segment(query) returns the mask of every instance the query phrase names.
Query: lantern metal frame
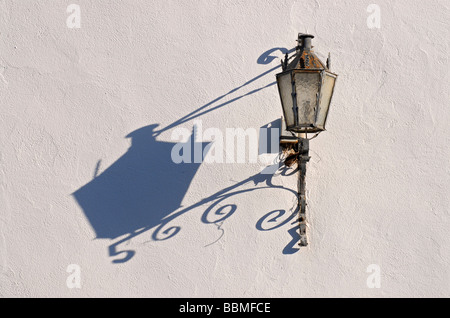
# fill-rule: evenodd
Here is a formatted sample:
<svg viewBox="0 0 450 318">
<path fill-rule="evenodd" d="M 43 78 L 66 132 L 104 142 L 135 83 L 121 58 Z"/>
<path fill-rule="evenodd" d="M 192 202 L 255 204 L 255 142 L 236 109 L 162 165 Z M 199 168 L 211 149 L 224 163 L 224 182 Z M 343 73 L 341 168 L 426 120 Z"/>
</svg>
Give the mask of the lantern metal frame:
<svg viewBox="0 0 450 318">
<path fill-rule="evenodd" d="M 295 126 L 290 125 L 285 128 L 289 131 L 300 133 L 319 133 L 326 130 L 325 128 L 328 116 L 328 109 L 325 117 L 323 127 L 319 127 L 317 124 L 313 124 L 298 123 L 298 118 L 297 114 L 298 110 L 295 88 L 295 74 L 300 73 L 315 73 L 319 74 L 320 78 L 318 89 L 318 93 L 316 99 L 316 105 L 321 105 L 322 97 L 322 88 L 324 84 L 325 76 L 329 76 L 334 78 L 336 81 L 338 75 L 331 72 L 327 70 L 321 69 L 296 69 L 285 71 L 276 75 L 278 78 L 287 74 L 291 73 L 291 82 L 293 87 L 292 89 L 293 107 L 296 108 L 293 112 L 294 112 L 294 116 Z M 318 122 L 319 109 L 315 109 L 314 122 L 316 123 Z M 287 118 L 287 115 L 283 106 L 283 112 L 284 118 Z M 334 91 L 335 84 L 334 84 L 331 92 L 331 96 L 333 95 Z M 279 85 L 278 90 L 281 96 L 281 90 Z M 332 103 L 330 98 L 330 103 L 328 106 Z M 300 126 L 300 129 L 296 128 Z"/>
</svg>

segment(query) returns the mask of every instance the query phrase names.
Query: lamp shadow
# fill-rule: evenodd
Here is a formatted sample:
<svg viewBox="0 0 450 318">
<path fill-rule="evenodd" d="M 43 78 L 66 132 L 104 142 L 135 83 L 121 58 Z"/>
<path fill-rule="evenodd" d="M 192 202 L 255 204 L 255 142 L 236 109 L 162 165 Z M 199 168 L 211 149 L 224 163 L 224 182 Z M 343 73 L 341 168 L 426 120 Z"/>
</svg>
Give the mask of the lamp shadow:
<svg viewBox="0 0 450 318">
<path fill-rule="evenodd" d="M 149 125 L 131 133 L 126 137 L 132 139 L 131 146 L 128 151 L 97 177 L 100 161 L 97 165 L 94 179 L 73 193 L 76 200 L 85 213 L 96 234 L 97 239 L 114 239 L 125 234 L 132 233 L 144 227 L 153 227 L 159 224 L 169 214 L 180 207 L 183 198 L 195 174 L 200 166 L 200 163 L 195 163 L 194 152 L 190 152 L 191 163 L 175 164 L 170 156 L 175 143 L 156 141 L 153 130 L 159 125 Z M 194 132 L 187 142 L 192 150 L 197 146 L 193 137 Z M 198 143 L 203 151 L 208 143 Z"/>
<path fill-rule="evenodd" d="M 114 258 L 112 263 L 125 263 L 135 255 L 135 250 L 121 249 L 120 245 L 127 242 L 133 238 L 153 229 L 151 237 L 155 242 L 173 238 L 182 228 L 172 222 L 180 216 L 200 206 L 208 205 L 200 218 L 203 223 L 216 225 L 223 232 L 220 225 L 238 209 L 236 204 L 223 204 L 224 200 L 240 194 L 263 189 L 276 188 L 296 193 L 292 190 L 278 185 L 274 185 L 272 181 L 274 174 L 259 173 L 221 190 L 184 209 L 181 204 L 194 177 L 201 165 L 194 157 L 194 152 L 188 154 L 191 158 L 190 162 L 178 164 L 172 160 L 172 153 L 175 143 L 163 142 L 156 139 L 161 133 L 193 119 L 220 108 L 246 96 L 253 94 L 276 83 L 274 82 L 236 97 L 226 102 L 217 104 L 223 98 L 279 68 L 277 65 L 240 86 L 206 104 L 162 129 L 156 130 L 159 125 L 155 124 L 143 127 L 129 134 L 126 138 L 131 138 L 131 145 L 127 152 L 100 174 L 101 160 L 94 169 L 94 178 L 72 194 L 86 216 L 94 231 L 97 239 L 117 240 L 109 246 L 109 255 Z M 259 220 L 256 226 L 257 230 L 266 231 L 276 229 L 290 222 L 298 213 L 294 211 L 280 223 L 280 217 L 287 215 L 285 210 L 278 210 L 281 214 L 276 217 L 269 213 Z M 298 250 L 293 247 L 299 239 L 294 227 L 288 231 L 293 238 L 283 250 L 283 254 L 292 254 Z M 289 50 L 281 48 L 274 48 L 262 54 L 258 59 L 258 64 L 269 64 L 275 57 L 270 55 L 279 49 L 284 54 Z M 190 145 L 190 149 L 200 148 L 204 155 L 208 150 L 208 142 L 196 143 L 195 130 L 186 143 Z M 296 172 L 283 166 L 277 173 L 283 175 L 290 175 Z M 268 223 L 276 223 L 275 227 L 265 227 L 266 221 L 270 216 Z M 246 183 L 252 183 L 254 187 L 240 189 Z"/>
</svg>

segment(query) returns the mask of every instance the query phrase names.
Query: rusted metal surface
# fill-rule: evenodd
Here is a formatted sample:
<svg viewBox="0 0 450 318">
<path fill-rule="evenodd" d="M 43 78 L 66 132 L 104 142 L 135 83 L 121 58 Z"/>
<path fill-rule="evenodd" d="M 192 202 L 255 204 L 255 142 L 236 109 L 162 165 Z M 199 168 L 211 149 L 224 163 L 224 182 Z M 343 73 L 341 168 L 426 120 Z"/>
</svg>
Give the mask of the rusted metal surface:
<svg viewBox="0 0 450 318">
<path fill-rule="evenodd" d="M 315 54 L 313 50 L 298 50 L 296 56 L 292 62 L 286 67 L 285 71 L 293 70 L 297 69 L 298 70 L 328 70 L 328 68 Z"/>
</svg>

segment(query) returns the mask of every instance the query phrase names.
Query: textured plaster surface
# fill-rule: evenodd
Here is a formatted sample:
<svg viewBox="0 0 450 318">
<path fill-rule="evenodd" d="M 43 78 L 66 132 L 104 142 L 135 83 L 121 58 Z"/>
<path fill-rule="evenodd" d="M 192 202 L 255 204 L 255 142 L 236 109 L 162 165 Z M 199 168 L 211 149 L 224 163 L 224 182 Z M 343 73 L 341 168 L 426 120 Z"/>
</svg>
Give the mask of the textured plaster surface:
<svg viewBox="0 0 450 318">
<path fill-rule="evenodd" d="M 450 296 L 450 148 L 449 73 L 450 5 L 448 1 L 376 1 L 381 10 L 381 28 L 367 27 L 369 1 L 246 1 L 138 1 L 16 1 L 0 0 L 0 296 L 51 296 L 74 297 L 113 296 L 186 297 L 281 297 L 352 296 L 373 297 L 412 296 Z M 169 203 L 180 197 L 167 214 L 193 207 L 173 219 L 165 228 L 178 227 L 180 231 L 165 241 L 152 238 L 154 228 L 118 245 L 117 251 L 132 250 L 136 253 L 127 262 L 113 263 L 124 255 L 110 256 L 108 247 L 126 237 L 96 239 L 95 229 L 72 194 L 102 174 L 129 150 L 130 139 L 124 137 L 140 128 L 154 124 L 166 127 L 205 105 L 205 113 L 197 118 L 205 128 L 258 128 L 281 117 L 281 109 L 277 89 L 273 84 L 283 50 L 274 50 L 264 64 L 256 63 L 262 54 L 274 48 L 294 48 L 297 32 L 314 33 L 313 45 L 322 58 L 332 52 L 332 70 L 339 75 L 326 132 L 310 142 L 312 158 L 307 171 L 307 187 L 310 246 L 291 254 L 282 253 L 292 240 L 291 222 L 271 231 L 261 231 L 257 222 L 270 212 L 284 209 L 287 213 L 267 225 L 280 223 L 295 205 L 295 194 L 279 188 L 258 188 L 265 184 L 252 181 L 238 184 L 262 171 L 259 164 L 202 163 L 182 194 L 168 190 L 157 194 Z M 202 216 L 211 204 L 207 199 L 220 191 L 238 185 L 233 191 L 245 190 L 223 199 L 206 217 L 218 220 L 232 206 L 236 211 L 222 222 L 207 223 Z M 68 4 L 81 5 L 81 29 L 69 29 L 66 24 Z M 68 265 L 77 263 L 81 270 L 81 289 L 66 287 Z M 380 266 L 381 288 L 368 288 L 366 269 L 372 264 Z M 295 177 L 273 176 L 273 184 L 295 190 Z M 149 168 L 170 180 L 178 180 L 177 172 L 157 164 Z M 172 127 L 156 137 L 157 142 L 171 142 Z M 133 204 L 123 205 L 121 212 L 133 219 Z M 178 125 L 192 131 L 194 119 Z M 163 199 L 147 213 L 157 213 Z M 163 159 L 167 153 L 153 153 Z"/>
</svg>

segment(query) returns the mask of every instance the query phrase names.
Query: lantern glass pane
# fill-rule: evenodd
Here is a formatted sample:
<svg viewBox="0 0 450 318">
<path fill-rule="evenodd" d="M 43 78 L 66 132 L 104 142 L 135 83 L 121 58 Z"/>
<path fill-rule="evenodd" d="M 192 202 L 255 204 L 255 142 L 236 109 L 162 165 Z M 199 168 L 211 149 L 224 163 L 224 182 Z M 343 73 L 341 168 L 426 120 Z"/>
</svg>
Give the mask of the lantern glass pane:
<svg viewBox="0 0 450 318">
<path fill-rule="evenodd" d="M 317 126 L 322 129 L 325 129 L 325 124 L 332 96 L 335 83 L 335 76 L 325 73 L 324 75 L 321 93 L 321 98 L 319 110 L 317 116 Z"/>
<path fill-rule="evenodd" d="M 293 102 L 292 91 L 292 86 L 291 73 L 287 73 L 282 75 L 278 76 L 277 80 L 281 99 L 284 115 L 286 122 L 287 127 L 294 125 Z"/>
<path fill-rule="evenodd" d="M 295 82 L 297 98 L 298 114 L 298 121 L 299 125 L 315 125 L 315 114 L 317 107 L 317 98 L 320 86 L 320 82 L 321 78 L 319 72 L 299 72 L 295 74 Z"/>
</svg>

